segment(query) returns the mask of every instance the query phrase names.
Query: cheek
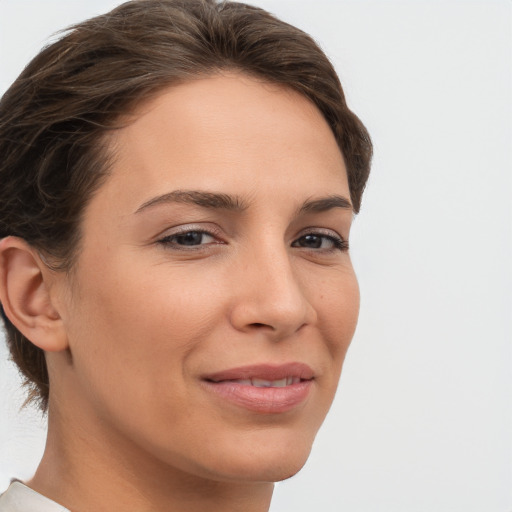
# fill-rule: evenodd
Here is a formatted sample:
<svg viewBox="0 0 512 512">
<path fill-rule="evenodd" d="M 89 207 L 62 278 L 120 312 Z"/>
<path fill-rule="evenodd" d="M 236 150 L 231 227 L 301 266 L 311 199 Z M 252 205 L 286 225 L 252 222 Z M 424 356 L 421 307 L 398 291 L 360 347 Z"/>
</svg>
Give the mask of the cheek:
<svg viewBox="0 0 512 512">
<path fill-rule="evenodd" d="M 340 371 L 347 350 L 353 337 L 356 327 L 359 313 L 360 297 L 358 284 L 354 271 L 350 269 L 341 273 L 337 279 L 331 279 L 324 284 L 322 292 L 318 294 L 318 305 L 317 309 L 319 324 L 333 359 Z"/>
<path fill-rule="evenodd" d="M 201 339 L 205 338 L 222 318 L 219 299 L 220 289 L 197 272 L 189 272 L 185 269 L 166 268 L 164 264 L 145 268 L 144 272 L 117 261 L 117 265 L 110 265 L 110 272 L 104 266 L 100 274 L 81 277 L 80 296 L 70 317 L 77 320 L 70 330 L 72 348 L 86 359 L 95 359 L 95 372 L 110 365 L 119 372 L 128 371 L 135 366 L 140 374 L 145 367 L 153 376 L 159 368 L 179 364 Z"/>
<path fill-rule="evenodd" d="M 218 310 L 217 289 L 209 286 L 203 287 L 201 281 L 183 272 L 173 272 L 161 265 L 155 269 L 146 268 L 145 272 L 129 272 L 127 268 L 112 265 L 109 272 L 102 271 L 102 275 L 81 276 L 80 291 L 70 315 L 69 332 L 76 392 L 81 395 L 81 403 L 90 404 L 94 412 L 110 422 L 140 431 L 156 432 L 157 426 L 180 423 L 176 411 L 188 411 L 186 405 L 190 395 L 185 375 L 190 374 L 192 357 L 215 328 L 221 317 Z M 138 410 L 142 416 L 135 421 L 132 410 Z"/>
</svg>

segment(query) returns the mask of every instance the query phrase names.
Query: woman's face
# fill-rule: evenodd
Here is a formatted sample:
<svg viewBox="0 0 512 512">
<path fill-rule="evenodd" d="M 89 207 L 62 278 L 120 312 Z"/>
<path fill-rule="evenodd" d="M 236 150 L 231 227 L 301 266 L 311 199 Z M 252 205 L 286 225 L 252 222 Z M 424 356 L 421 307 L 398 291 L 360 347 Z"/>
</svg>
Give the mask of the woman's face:
<svg viewBox="0 0 512 512">
<path fill-rule="evenodd" d="M 69 421 L 80 422 L 81 432 L 115 452 L 121 444 L 125 460 L 136 458 L 204 477 L 220 480 L 274 481 L 293 475 L 306 461 L 313 439 L 333 400 L 342 364 L 356 325 L 359 301 L 358 286 L 346 247 L 353 215 L 343 158 L 328 125 L 313 104 L 294 91 L 231 73 L 172 87 L 139 108 L 135 121 L 111 135 L 115 158 L 111 176 L 93 197 L 83 217 L 83 242 L 74 275 L 63 279 L 60 310 L 68 338 L 71 357 L 66 368 L 52 374 L 52 408 L 68 402 Z"/>
</svg>

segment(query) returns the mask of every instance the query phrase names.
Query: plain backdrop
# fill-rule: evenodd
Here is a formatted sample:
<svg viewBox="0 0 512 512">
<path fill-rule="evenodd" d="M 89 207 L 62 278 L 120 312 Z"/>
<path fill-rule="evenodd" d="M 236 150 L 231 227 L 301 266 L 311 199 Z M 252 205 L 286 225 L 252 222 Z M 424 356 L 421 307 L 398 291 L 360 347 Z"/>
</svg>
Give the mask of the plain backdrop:
<svg viewBox="0 0 512 512">
<path fill-rule="evenodd" d="M 277 486 L 271 512 L 322 510 L 328 512 L 512 512 L 512 2 L 504 0 L 452 0 L 434 1 L 256 0 L 252 1 L 312 34 L 336 65 L 350 105 L 367 125 L 375 144 L 374 167 L 361 212 L 356 220 L 350 246 L 363 293 L 359 326 L 347 358 L 336 400 L 304 470 L 299 475 Z M 121 2 L 102 0 L 0 0 L 0 94 L 4 91 L 52 33 L 72 23 L 108 10 Z M 44 447 L 45 423 L 33 409 L 19 410 L 23 400 L 16 371 L 8 361 L 6 346 L 0 339 L 0 492 L 12 477 L 29 478 L 33 472 Z"/>
</svg>

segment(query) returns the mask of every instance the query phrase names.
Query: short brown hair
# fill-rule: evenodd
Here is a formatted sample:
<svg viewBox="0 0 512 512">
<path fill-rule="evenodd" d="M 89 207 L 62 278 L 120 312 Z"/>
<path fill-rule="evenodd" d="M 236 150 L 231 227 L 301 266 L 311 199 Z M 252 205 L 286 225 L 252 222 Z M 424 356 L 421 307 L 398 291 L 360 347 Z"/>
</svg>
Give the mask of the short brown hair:
<svg viewBox="0 0 512 512">
<path fill-rule="evenodd" d="M 240 3 L 211 0 L 134 0 L 122 4 L 109 13 L 90 19 L 69 29 L 61 39 L 42 50 L 29 64 L 0 101 L 0 238 L 12 235 L 22 238 L 42 253 L 56 270 L 69 271 L 80 246 L 80 219 L 86 205 L 109 172 L 108 154 L 104 147 L 105 133 L 115 127 L 121 115 L 129 112 L 136 104 L 168 86 L 224 69 L 235 70 L 290 87 L 314 102 L 332 129 L 346 162 L 351 198 L 355 212 L 359 211 L 362 193 L 369 174 L 372 147 L 368 133 L 358 118 L 348 109 L 340 82 L 330 62 L 312 38 L 300 30 L 281 21 L 261 9 Z M 43 410 L 47 408 L 49 392 L 48 374 L 43 351 L 26 339 L 7 318 L 2 310 L 11 356 L 25 377 L 30 399 L 38 402 Z"/>
</svg>

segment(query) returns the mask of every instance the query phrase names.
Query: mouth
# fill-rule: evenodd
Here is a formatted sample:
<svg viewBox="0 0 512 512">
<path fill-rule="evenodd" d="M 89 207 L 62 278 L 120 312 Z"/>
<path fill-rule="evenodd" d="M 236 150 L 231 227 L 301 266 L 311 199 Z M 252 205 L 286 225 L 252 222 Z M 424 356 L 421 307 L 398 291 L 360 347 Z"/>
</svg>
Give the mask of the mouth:
<svg viewBox="0 0 512 512">
<path fill-rule="evenodd" d="M 299 384 L 302 380 L 301 378 L 292 376 L 288 376 L 281 379 L 275 380 L 268 380 L 260 378 L 243 379 L 239 379 L 227 380 L 230 382 L 246 386 L 252 386 L 260 388 L 281 388 L 295 384 Z M 210 381 L 216 383 L 223 381 Z"/>
<path fill-rule="evenodd" d="M 313 370 L 308 366 L 302 363 L 292 363 L 281 365 L 261 365 L 240 367 L 222 371 L 203 377 L 202 381 L 206 390 L 222 400 L 222 402 L 254 412 L 262 414 L 277 414 L 287 412 L 297 408 L 305 403 L 310 393 L 314 380 Z"/>
</svg>

